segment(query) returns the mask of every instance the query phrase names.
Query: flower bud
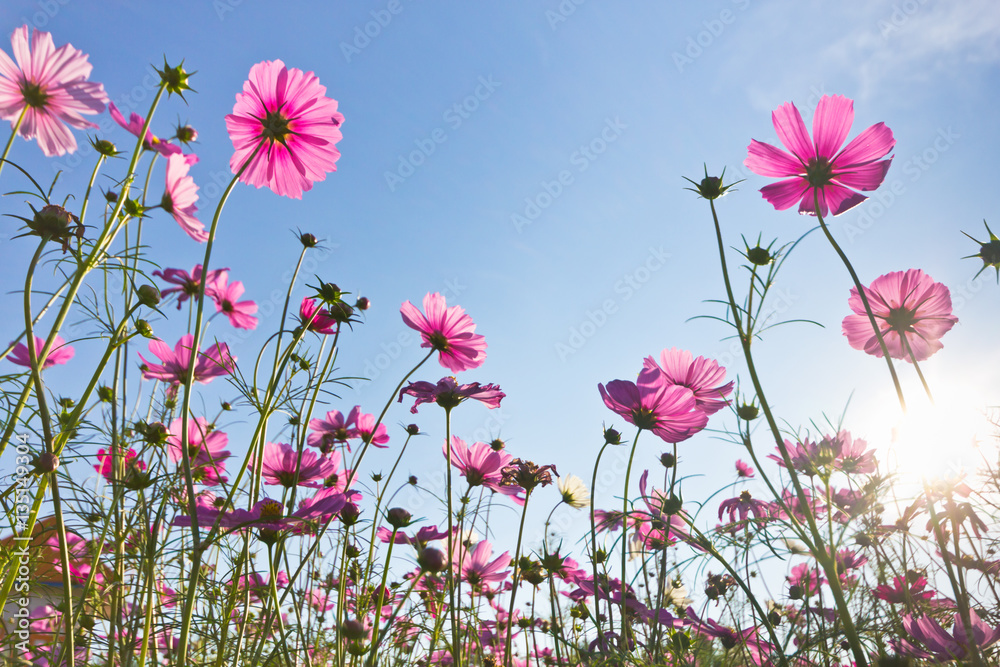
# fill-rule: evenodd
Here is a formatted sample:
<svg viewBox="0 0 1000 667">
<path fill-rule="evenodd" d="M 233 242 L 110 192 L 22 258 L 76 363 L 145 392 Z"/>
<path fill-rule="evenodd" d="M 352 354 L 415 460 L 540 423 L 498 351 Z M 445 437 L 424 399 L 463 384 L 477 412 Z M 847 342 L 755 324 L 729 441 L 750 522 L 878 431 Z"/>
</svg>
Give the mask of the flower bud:
<svg viewBox="0 0 1000 667">
<path fill-rule="evenodd" d="M 183 60 L 178 66 L 170 67 L 165 60 L 163 71 L 156 70 L 161 77 L 161 81 L 164 85 L 165 90 L 170 94 L 178 94 L 183 100 L 183 94 L 185 90 L 192 90 L 188 84 L 188 79 L 193 73 L 186 72 L 183 68 Z"/>
<path fill-rule="evenodd" d="M 53 453 L 47 452 L 43 452 L 36 457 L 33 462 L 34 472 L 39 475 L 53 472 L 59 467 L 59 458 Z"/>
<path fill-rule="evenodd" d="M 366 297 L 359 297 L 356 302 L 355 307 L 360 311 L 367 311 L 370 307 L 370 300 Z"/>
<path fill-rule="evenodd" d="M 117 203 L 118 193 L 111 190 L 109 190 L 104 193 L 105 200 L 110 204 L 114 204 Z"/>
<path fill-rule="evenodd" d="M 416 476 L 412 475 L 410 477 L 409 475 L 408 483 L 413 486 L 417 486 L 418 482 L 418 478 Z"/>
<path fill-rule="evenodd" d="M 360 517 L 360 510 L 355 503 L 347 503 L 340 511 L 339 516 L 343 524 L 349 526 L 356 524 Z"/>
<path fill-rule="evenodd" d="M 142 336 L 149 339 L 153 338 L 153 332 L 151 327 L 148 322 L 142 319 L 138 319 L 135 323 L 136 331 Z"/>
<path fill-rule="evenodd" d="M 158 305 L 161 299 L 161 295 L 159 291 L 155 286 L 148 284 L 144 284 L 139 287 L 137 291 L 138 301 L 143 305 L 149 307 L 154 307 Z"/>
<path fill-rule="evenodd" d="M 613 428 L 604 429 L 604 433 L 605 443 L 613 445 L 617 445 L 621 444 L 621 433 Z"/>
<path fill-rule="evenodd" d="M 428 572 L 435 573 L 439 572 L 445 568 L 447 564 L 447 560 L 445 554 L 441 550 L 431 547 L 427 547 L 420 552 L 417 559 L 418 565 L 424 570 Z"/>
<path fill-rule="evenodd" d="M 196 129 L 189 125 L 185 125 L 183 126 L 179 126 L 176 131 L 176 136 L 177 140 L 185 144 L 197 141 L 198 133 Z"/>
<path fill-rule="evenodd" d="M 93 148 L 101 155 L 108 157 L 113 157 L 118 154 L 115 145 L 110 141 L 103 139 L 92 141 Z"/>
<path fill-rule="evenodd" d="M 398 529 L 404 528 L 412 523 L 412 514 L 402 508 L 397 507 L 389 509 L 386 515 L 386 518 L 388 522 L 393 528 Z"/>
<path fill-rule="evenodd" d="M 365 628 L 363 623 L 357 620 L 350 619 L 343 622 L 341 629 L 342 634 L 351 641 L 364 639 L 367 635 L 367 631 Z"/>
<path fill-rule="evenodd" d="M 772 262 L 774 258 L 767 249 L 758 246 L 748 249 L 746 253 L 746 256 L 749 261 L 755 265 L 760 266 L 765 266 Z"/>
<path fill-rule="evenodd" d="M 101 402 L 110 403 L 114 401 L 114 392 L 111 386 L 103 385 L 98 388 L 98 397 Z"/>
<path fill-rule="evenodd" d="M 381 472 L 377 473 L 372 473 L 371 475 L 372 481 L 377 483 L 380 482 L 383 478 L 383 476 Z"/>
<path fill-rule="evenodd" d="M 318 243 L 317 237 L 310 233 L 301 233 L 299 239 L 302 245 L 306 248 L 314 248 Z"/>
<path fill-rule="evenodd" d="M 497 452 L 505 450 L 505 442 L 498 437 L 490 442 L 490 446 L 492 450 Z"/>
<path fill-rule="evenodd" d="M 660 458 L 660 461 L 664 468 L 670 469 L 676 464 L 676 460 L 675 456 L 671 453 L 663 453 Z"/>
<path fill-rule="evenodd" d="M 776 626 L 780 625 L 781 621 L 781 615 L 777 611 L 772 609 L 772 610 L 768 612 L 767 617 L 768 621 L 772 626 Z"/>
<path fill-rule="evenodd" d="M 418 435 L 420 431 L 418 425 L 414 424 L 410 424 L 405 427 L 406 433 L 411 436 Z"/>
<path fill-rule="evenodd" d="M 754 405 L 745 403 L 737 407 L 737 413 L 738 417 L 746 421 L 751 421 L 757 418 L 759 414 L 759 409 Z"/>
<path fill-rule="evenodd" d="M 798 600 L 802 599 L 803 595 L 803 591 L 801 586 L 797 585 L 791 585 L 789 588 L 788 595 L 790 599 L 794 600 Z"/>
<path fill-rule="evenodd" d="M 348 559 L 355 559 L 359 557 L 361 553 L 360 548 L 355 544 L 348 544 L 345 548 L 345 553 Z"/>
</svg>

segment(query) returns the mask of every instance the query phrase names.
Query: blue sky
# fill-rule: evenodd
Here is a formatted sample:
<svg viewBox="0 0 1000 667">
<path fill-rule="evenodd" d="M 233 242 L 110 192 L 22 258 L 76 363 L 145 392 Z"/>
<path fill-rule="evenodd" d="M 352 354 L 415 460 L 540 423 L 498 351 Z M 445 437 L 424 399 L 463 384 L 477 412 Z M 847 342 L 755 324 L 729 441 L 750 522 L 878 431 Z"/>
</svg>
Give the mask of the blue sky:
<svg viewBox="0 0 1000 667">
<path fill-rule="evenodd" d="M 756 191 L 770 181 L 742 168 L 750 138 L 776 143 L 769 112 L 785 101 L 794 101 L 807 119 L 823 94 L 843 94 L 856 100 L 853 135 L 881 120 L 896 134 L 895 160 L 882 188 L 868 202 L 830 223 L 866 283 L 889 271 L 919 268 L 951 288 L 960 323 L 943 339 L 945 349 L 923 365 L 948 428 L 940 438 L 967 441 L 976 409 L 998 404 L 1000 291 L 991 272 L 972 282 L 979 260 L 958 260 L 978 250 L 959 230 L 983 239 L 983 218 L 1000 232 L 995 164 L 1000 132 L 995 116 L 1000 89 L 1000 14 L 989 0 L 840 3 L 741 0 L 689 3 L 565 1 L 431 4 L 407 0 L 347 3 L 103 2 L 7 0 L 0 14 L 4 34 L 27 22 L 88 53 L 94 74 L 122 110 L 146 114 L 151 96 L 150 66 L 184 59 L 198 94 L 162 104 L 152 129 L 167 136 L 178 121 L 191 123 L 200 133 L 192 175 L 202 188 L 201 210 L 206 221 L 228 179 L 231 148 L 223 120 L 253 63 L 272 58 L 317 74 L 346 117 L 338 170 L 296 202 L 245 186 L 237 188 L 224 212 L 213 264 L 227 266 L 265 313 L 300 251 L 292 229 L 314 232 L 329 248 L 294 292 L 300 299 L 314 273 L 374 302 L 364 324 L 342 339 L 342 374 L 373 379 L 330 407 L 377 412 L 393 386 L 423 354 L 397 314 L 400 303 L 437 290 L 468 311 L 489 343 L 487 364 L 459 379 L 499 383 L 508 395 L 499 411 L 463 406 L 455 429 L 467 439 L 503 436 L 511 452 L 589 479 L 604 423 L 624 426 L 601 402 L 596 384 L 636 375 L 644 357 L 674 346 L 721 359 L 735 373 L 744 369 L 722 325 L 696 315 L 719 315 L 723 288 L 707 204 L 682 188 L 704 168 L 748 179 L 718 206 L 729 246 L 741 246 L 740 236 L 791 243 L 812 226 L 812 219 L 773 210 Z M 846 414 L 845 427 L 886 448 L 899 415 L 884 363 L 851 349 L 840 332 L 851 279 L 818 232 L 801 243 L 778 278 L 775 310 L 784 319 L 810 319 L 823 324 L 779 327 L 756 346 L 771 401 L 792 429 Z M 738 448 L 706 432 L 680 446 L 684 474 L 706 476 L 691 489 L 712 490 L 733 480 Z M 20 285 L 31 245 L 8 218 L 0 245 L 4 336 L 16 336 Z M 151 260 L 164 267 L 191 268 L 204 252 L 160 211 L 144 229 Z M 89 174 L 94 156 L 47 160 L 34 144 L 17 142 L 10 158 L 44 177 L 64 170 L 56 192 L 76 192 Z M 403 466 L 425 478 L 440 467 L 441 415 L 425 407 L 416 421 L 433 436 L 417 444 Z M 947 468 L 958 443 L 926 440 L 931 426 L 921 425 L 922 441 L 897 443 L 901 459 Z M 237 356 L 250 361 L 279 319 L 270 313 L 255 333 L 234 343 Z M 904 388 L 918 415 L 931 414 L 912 369 L 902 368 Z M 169 309 L 170 320 L 153 324 L 172 345 L 187 322 Z M 647 435 L 636 466 L 651 467 L 663 448 Z M 125 145 L 129 137 L 103 115 L 99 134 Z M 25 210 L 18 196 L 0 199 L 3 214 Z M 709 425 L 720 430 L 734 426 L 734 417 L 720 412 Z M 404 407 L 389 413 L 389 427 L 412 420 Z M 419 378 L 437 380 L 448 371 L 428 364 Z M 226 339 L 234 330 L 215 320 L 209 334 Z M 75 370 L 53 370 L 52 381 L 73 383 Z M 620 473 L 599 497 L 620 494 Z M 3 190 L 12 190 L 13 171 L 3 171 Z M 388 456 L 369 461 L 376 468 L 392 464 Z M 68 330 L 75 338 L 88 335 L 85 325 Z"/>
</svg>

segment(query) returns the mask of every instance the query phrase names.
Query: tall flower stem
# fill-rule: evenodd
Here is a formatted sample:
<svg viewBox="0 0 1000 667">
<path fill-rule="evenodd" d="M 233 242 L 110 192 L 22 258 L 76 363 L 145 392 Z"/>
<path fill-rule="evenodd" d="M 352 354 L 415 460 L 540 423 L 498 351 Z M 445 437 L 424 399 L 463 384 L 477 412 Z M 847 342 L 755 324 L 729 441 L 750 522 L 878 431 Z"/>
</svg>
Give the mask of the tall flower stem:
<svg viewBox="0 0 1000 667">
<path fill-rule="evenodd" d="M 523 505 L 514 557 L 514 568 L 512 578 L 512 586 L 509 605 L 507 623 L 507 630 L 505 644 L 505 666 L 511 667 L 513 659 L 512 650 L 512 642 L 513 620 L 517 590 L 518 590 L 519 561 L 523 536 L 525 520 L 527 513 L 527 506 L 531 493 L 531 489 L 526 489 L 524 505 Z"/>
<path fill-rule="evenodd" d="M 596 535 L 595 501 L 597 476 L 601 459 L 610 442 L 606 441 L 600 450 L 595 462 L 591 485 L 590 504 L 591 544 L 591 560 L 594 591 L 594 620 L 598 635 L 598 647 L 603 649 L 605 644 L 600 622 L 600 599 L 598 593 L 598 579 Z"/>
<path fill-rule="evenodd" d="M 452 475 L 450 421 L 451 407 L 445 407 L 446 423 L 446 497 L 448 521 L 447 544 L 449 559 L 454 559 L 455 555 L 454 544 L 455 537 L 454 532 L 454 521 L 452 497 Z M 461 653 L 459 642 L 458 611 L 456 605 L 456 594 L 461 573 L 461 564 L 459 561 L 457 574 L 454 568 L 450 568 L 451 580 L 449 588 L 449 614 L 451 622 L 452 636 L 452 643 L 451 650 L 453 665 L 461 665 L 459 658 Z"/>
<path fill-rule="evenodd" d="M 620 603 L 621 607 L 621 635 L 619 640 L 621 652 L 625 653 L 629 644 L 629 628 L 627 620 L 627 598 L 626 594 L 627 578 L 626 572 L 628 547 L 628 520 L 629 498 L 628 492 L 631 470 L 637 446 L 638 438 L 641 432 L 639 428 L 634 439 L 627 466 L 623 491 L 622 536 Z"/>
<path fill-rule="evenodd" d="M 744 330 L 729 276 L 721 227 L 713 200 L 709 199 L 720 257 L 720 262 L 730 308 L 744 356 L 756 395 L 761 404 L 761 408 L 792 483 L 799 504 L 805 517 L 812 540 L 808 545 L 813 555 L 820 563 L 828 579 L 847 640 L 850 645 L 857 667 L 867 667 L 868 659 L 860 640 L 840 584 L 835 561 L 824 544 L 823 536 L 816 522 L 776 420 L 765 395 L 754 361 L 749 338 Z M 780 505 L 785 505 L 779 494 L 775 496 Z M 790 517 L 795 515 L 791 508 L 785 508 Z"/>
<path fill-rule="evenodd" d="M 864 288 L 859 279 L 849 259 L 832 235 L 821 214 L 819 203 L 819 189 L 814 189 L 815 210 L 819 226 L 847 269 L 854 283 L 874 331 L 882 353 L 887 363 L 901 409 L 905 413 L 907 408 L 900 383 L 879 326 L 875 318 Z"/>
</svg>

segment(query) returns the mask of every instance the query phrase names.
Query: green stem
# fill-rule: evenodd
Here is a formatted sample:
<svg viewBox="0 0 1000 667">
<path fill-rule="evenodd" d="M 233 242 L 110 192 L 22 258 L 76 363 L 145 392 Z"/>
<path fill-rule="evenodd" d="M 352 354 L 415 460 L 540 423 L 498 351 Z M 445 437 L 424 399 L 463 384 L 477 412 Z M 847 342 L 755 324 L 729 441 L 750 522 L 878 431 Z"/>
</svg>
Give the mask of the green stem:
<svg viewBox="0 0 1000 667">
<path fill-rule="evenodd" d="M 879 344 L 882 353 L 887 363 L 902 411 L 906 413 L 906 402 L 893 364 L 879 326 L 877 322 L 867 297 L 865 288 L 861 283 L 849 259 L 834 238 L 826 224 L 820 211 L 819 200 L 819 189 L 814 189 L 815 210 L 818 222 L 825 235 L 847 269 L 854 283 Z"/>
<path fill-rule="evenodd" d="M 514 622 L 514 613 L 516 596 L 518 589 L 519 561 L 528 502 L 530 495 L 530 490 L 526 489 L 524 505 L 523 504 L 514 558 L 514 568 L 512 578 L 512 585 L 507 622 L 507 631 L 505 643 L 505 663 L 507 667 L 511 667 L 513 659 L 512 644 L 512 634 Z"/>
<path fill-rule="evenodd" d="M 620 592 L 621 598 L 621 635 L 619 642 L 622 653 L 627 652 L 629 644 L 629 626 L 627 620 L 627 597 L 626 593 L 627 579 L 626 569 L 627 565 L 628 541 L 628 525 L 629 496 L 628 492 L 631 470 L 637 446 L 638 439 L 642 429 L 638 429 L 634 439 L 627 465 L 623 493 L 622 529 L 621 582 Z"/>
<path fill-rule="evenodd" d="M 592 479 L 590 499 L 591 548 L 591 560 L 594 591 L 594 619 L 598 635 L 598 648 L 604 651 L 605 643 L 601 627 L 598 573 L 597 562 L 596 533 L 595 503 L 597 476 L 601 459 L 606 449 L 611 443 L 606 441 L 599 451 L 595 464 Z"/>
</svg>

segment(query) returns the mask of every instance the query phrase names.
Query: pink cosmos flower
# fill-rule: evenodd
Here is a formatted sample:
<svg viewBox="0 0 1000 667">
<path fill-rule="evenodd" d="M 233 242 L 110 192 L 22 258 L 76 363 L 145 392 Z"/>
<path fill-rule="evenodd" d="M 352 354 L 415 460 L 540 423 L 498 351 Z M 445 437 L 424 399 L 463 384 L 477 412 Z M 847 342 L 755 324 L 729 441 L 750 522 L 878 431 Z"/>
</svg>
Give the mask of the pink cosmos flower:
<svg viewBox="0 0 1000 667">
<path fill-rule="evenodd" d="M 762 501 L 753 499 L 749 491 L 745 490 L 741 492 L 740 496 L 728 499 L 720 503 L 718 516 L 720 520 L 727 511 L 730 523 L 734 523 L 738 513 L 740 522 L 745 522 L 751 513 L 755 519 L 761 520 L 770 518 L 770 514 L 769 503 Z"/>
<path fill-rule="evenodd" d="M 436 384 L 424 381 L 412 382 L 400 392 L 399 402 L 402 402 L 404 394 L 415 397 L 415 402 L 411 409 L 411 413 L 417 413 L 417 407 L 421 404 L 434 402 L 447 409 L 454 408 L 465 400 L 471 398 L 481 402 L 491 409 L 498 408 L 505 395 L 497 385 L 489 384 L 482 386 L 478 383 L 472 383 L 459 385 L 454 375 L 440 379 Z"/>
<path fill-rule="evenodd" d="M 737 476 L 741 478 L 753 478 L 755 475 L 755 470 L 747 463 L 741 460 L 737 460 L 735 466 L 736 466 Z"/>
<path fill-rule="evenodd" d="M 177 309 L 180 310 L 183 302 L 193 297 L 197 297 L 199 292 L 203 266 L 200 264 L 195 266 L 190 274 L 180 269 L 171 268 L 164 271 L 154 270 L 152 274 L 167 282 L 177 286 L 161 290 L 161 296 L 166 296 L 173 293 L 178 293 Z M 215 283 L 223 273 L 228 272 L 230 268 L 224 268 L 209 271 L 206 287 Z"/>
<path fill-rule="evenodd" d="M 54 339 L 53 346 L 43 364 L 43 370 L 53 366 L 67 363 L 75 355 L 75 351 L 71 346 L 67 345 L 62 337 L 57 334 Z M 31 358 L 27 345 L 19 342 L 8 355 L 7 360 L 18 365 L 31 368 Z M 38 356 L 44 348 L 45 340 L 35 336 L 35 352 Z"/>
<path fill-rule="evenodd" d="M 895 359 L 904 359 L 911 362 L 925 360 L 944 346 L 938 340 L 959 321 L 953 314 L 949 289 L 941 283 L 936 283 L 919 269 L 911 269 L 905 272 L 893 272 L 876 278 L 865 292 L 890 356 Z M 855 314 L 845 317 L 842 324 L 843 332 L 851 346 L 877 357 L 883 357 L 882 352 L 856 288 L 851 288 L 849 304 Z"/>
<path fill-rule="evenodd" d="M 148 349 L 161 360 L 163 364 L 152 364 L 139 354 L 146 367 L 143 371 L 143 376 L 147 379 L 155 379 L 180 384 L 184 382 L 191 367 L 193 338 L 193 334 L 185 334 L 178 342 L 173 350 L 161 340 L 151 340 Z M 213 345 L 204 352 L 198 352 L 194 375 L 196 381 L 207 383 L 213 378 L 231 373 L 235 370 L 236 357 L 231 355 L 228 346 L 224 343 Z"/>
<path fill-rule="evenodd" d="M 261 475 L 265 484 L 280 485 L 289 488 L 299 485 L 309 486 L 316 482 L 320 482 L 337 471 L 337 466 L 331 460 L 317 456 L 314 452 L 307 450 L 300 452 L 289 444 L 266 442 L 261 463 Z"/>
<path fill-rule="evenodd" d="M 24 113 L 18 134 L 27 140 L 37 138 L 41 149 L 47 157 L 58 156 L 76 151 L 78 144 L 66 125 L 79 129 L 98 128 L 94 123 L 84 120 L 83 116 L 101 113 L 109 99 L 102 84 L 87 81 L 92 69 L 87 55 L 67 44 L 56 49 L 50 33 L 32 29 L 30 45 L 28 38 L 28 25 L 14 29 L 11 39 L 12 49 L 16 63 L 4 52 L 0 50 L 0 118 L 11 121 L 12 128 Z"/>
<path fill-rule="evenodd" d="M 146 120 L 137 113 L 131 113 L 128 123 L 114 102 L 110 102 L 107 107 L 113 120 L 133 135 L 139 137 Z M 172 155 L 178 155 L 182 153 L 181 148 L 167 141 L 160 139 L 147 130 L 143 145 L 145 149 L 155 151 L 168 158 Z"/>
<path fill-rule="evenodd" d="M 217 430 L 202 417 L 188 419 L 188 453 L 192 471 L 200 482 L 211 486 L 228 480 L 222 475 L 225 471 L 225 461 L 232 455 L 226 448 L 228 444 L 228 437 L 226 433 Z M 167 452 L 172 462 L 179 463 L 183 460 L 182 437 L 183 420 L 179 418 L 170 423 L 167 441 Z"/>
<path fill-rule="evenodd" d="M 487 540 L 482 540 L 476 544 L 474 548 L 465 552 L 459 569 L 462 579 L 477 587 L 484 585 L 503 582 L 507 578 L 509 571 L 505 569 L 510 565 L 510 557 L 509 552 L 505 552 L 491 562 L 492 546 Z"/>
<path fill-rule="evenodd" d="M 808 597 L 819 593 L 821 586 L 828 582 L 821 575 L 819 569 L 815 566 L 810 567 L 810 563 L 801 563 L 793 568 L 790 575 L 786 579 L 791 587 L 798 587 L 799 591 L 803 597 Z"/>
<path fill-rule="evenodd" d="M 893 640 L 894 648 L 904 654 L 913 657 L 938 661 L 965 660 L 971 657 L 966 628 L 959 614 L 955 613 L 953 631 L 950 635 L 935 619 L 925 616 L 918 619 L 911 616 L 904 616 L 903 626 L 909 635 L 927 650 L 919 648 L 905 639 Z M 1000 626 L 993 628 L 979 618 L 975 611 L 970 609 L 970 629 L 973 640 L 980 651 L 987 648 L 1000 641 Z"/>
<path fill-rule="evenodd" d="M 880 186 L 893 159 L 882 160 L 896 144 L 891 130 L 881 123 L 871 126 L 838 151 L 846 138 L 854 119 L 853 101 L 841 95 L 823 95 L 814 112 L 812 140 L 797 108 L 791 103 L 785 103 L 772 113 L 772 122 L 780 140 L 790 153 L 768 144 L 752 140 L 744 164 L 752 171 L 763 176 L 792 177 L 761 188 L 762 196 L 778 210 L 786 210 L 799 201 L 799 213 L 816 215 L 815 202 L 817 194 L 821 216 L 825 216 L 830 209 L 837 216 L 868 198 L 853 190 L 872 191 Z"/>
<path fill-rule="evenodd" d="M 502 493 L 503 469 L 513 460 L 513 456 L 503 451 L 494 451 L 489 444 L 482 442 L 476 442 L 470 447 L 460 438 L 452 435 L 451 454 L 450 463 L 455 466 L 466 479 L 470 486 L 485 486 Z M 442 449 L 447 457 L 447 446 L 443 445 Z"/>
<path fill-rule="evenodd" d="M 392 541 L 396 544 L 407 544 L 415 546 L 418 550 L 423 549 L 431 541 L 447 539 L 447 532 L 438 530 L 435 526 L 426 526 L 419 529 L 416 534 L 412 537 L 400 531 L 396 531 L 394 539 L 391 530 L 385 527 L 380 527 L 377 531 L 377 538 L 384 543 Z"/>
<path fill-rule="evenodd" d="M 893 578 L 892 585 L 882 584 L 871 591 L 875 597 L 893 604 L 903 604 L 909 602 L 931 600 L 935 594 L 933 590 L 924 590 L 929 583 L 924 576 L 916 575 L 911 580 L 909 576 L 897 576 Z"/>
<path fill-rule="evenodd" d="M 244 292 L 244 287 L 242 281 L 228 282 L 228 274 L 224 273 L 215 274 L 213 281 L 206 285 L 206 293 L 211 297 L 215 304 L 218 312 L 224 313 L 234 327 L 243 329 L 252 330 L 257 327 L 258 319 L 252 315 L 258 311 L 258 305 L 252 301 L 237 301 Z"/>
<path fill-rule="evenodd" d="M 599 385 L 599 390 L 606 406 L 640 429 L 650 430 L 666 442 L 675 443 L 688 439 L 707 425 L 708 415 L 703 411 L 697 409 L 697 401 L 692 389 L 670 383 L 659 369 L 644 368 L 639 375 L 637 383 L 623 380 L 612 380 L 607 386 Z"/>
<path fill-rule="evenodd" d="M 193 239 L 198 242 L 207 242 L 209 233 L 204 229 L 204 224 L 195 217 L 198 186 L 194 182 L 193 178 L 188 175 L 191 164 L 197 161 L 197 157 L 193 155 L 184 156 L 179 154 L 171 154 L 167 160 L 166 175 L 166 188 L 161 200 L 161 207 L 167 212 L 171 214 L 185 232 Z"/>
<path fill-rule="evenodd" d="M 378 448 L 386 448 L 389 438 L 385 424 L 379 424 L 377 428 L 375 426 L 376 419 L 374 415 L 359 412 L 355 421 L 357 433 L 363 442 L 369 443 Z"/>
<path fill-rule="evenodd" d="M 309 430 L 314 431 L 307 436 L 307 445 L 319 448 L 322 453 L 331 452 L 334 444 L 346 443 L 350 440 L 359 437 L 355 424 L 358 412 L 352 410 L 346 418 L 339 410 L 330 410 L 323 419 L 312 419 L 309 423 Z"/>
<path fill-rule="evenodd" d="M 98 464 L 94 466 L 95 470 L 101 474 L 108 482 L 112 481 L 112 467 L 113 463 L 111 451 L 100 448 L 97 455 Z M 135 450 L 130 448 L 125 454 L 125 458 L 124 465 L 126 470 L 133 469 L 140 471 L 146 470 L 146 463 L 138 459 L 138 454 Z"/>
<path fill-rule="evenodd" d="M 651 355 L 644 362 L 644 368 L 660 370 L 670 384 L 690 388 L 694 393 L 698 409 L 709 415 L 716 413 L 728 404 L 725 397 L 731 394 L 734 384 L 731 380 L 728 384 L 721 384 L 725 378 L 725 368 L 720 366 L 717 362 L 700 356 L 692 360 L 692 352 L 673 348 L 662 350 L 659 365 Z"/>
<path fill-rule="evenodd" d="M 340 126 L 345 118 L 337 111 L 338 101 L 325 97 L 326 89 L 312 72 L 305 73 L 296 68 L 288 69 L 281 60 L 260 62 L 252 67 L 242 93 L 237 94 L 232 114 L 226 116 L 226 127 L 235 149 L 229 164 L 234 174 L 238 172 L 248 160 L 253 160 L 240 176 L 241 181 L 258 188 L 266 186 L 279 195 L 300 199 L 303 191 L 311 190 L 313 182 L 324 180 L 327 172 L 335 171 L 340 152 L 334 146 L 342 137 Z"/>
<path fill-rule="evenodd" d="M 316 299 L 304 298 L 300 305 L 300 317 L 302 324 L 312 331 L 325 335 L 336 334 L 339 330 L 339 325 L 336 319 L 332 317 L 327 309 L 317 305 Z"/>
<path fill-rule="evenodd" d="M 420 333 L 423 340 L 421 347 L 438 351 L 440 364 L 454 372 L 477 368 L 484 363 L 486 356 L 485 350 L 487 345 L 483 336 L 474 333 L 476 327 L 472 320 L 460 306 L 447 307 L 445 297 L 438 293 L 428 293 L 423 300 L 424 314 L 408 301 L 403 303 L 400 311 L 405 324 Z"/>
</svg>

